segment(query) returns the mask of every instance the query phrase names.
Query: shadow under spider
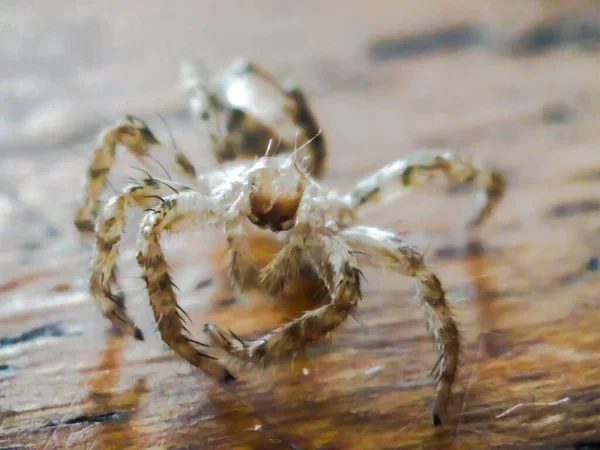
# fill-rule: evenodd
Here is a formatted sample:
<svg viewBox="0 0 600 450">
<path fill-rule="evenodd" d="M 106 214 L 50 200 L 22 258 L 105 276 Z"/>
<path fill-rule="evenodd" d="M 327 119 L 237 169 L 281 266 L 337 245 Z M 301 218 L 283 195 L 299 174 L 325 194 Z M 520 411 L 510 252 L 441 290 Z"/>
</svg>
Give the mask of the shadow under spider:
<svg viewBox="0 0 600 450">
<path fill-rule="evenodd" d="M 262 322 L 280 325 L 301 315 L 306 311 L 315 309 L 328 301 L 328 293 L 323 282 L 313 273 L 300 274 L 299 278 L 286 283 L 284 292 L 276 297 L 270 296 L 261 291 L 258 282 L 258 271 L 272 260 L 279 248 L 277 244 L 270 236 L 249 236 L 249 252 L 255 263 L 257 271 L 249 277 L 249 282 L 242 294 L 236 293 L 230 283 L 225 255 L 226 249 L 226 243 L 219 243 L 211 253 L 211 264 L 213 268 L 213 277 L 200 282 L 196 288 L 200 289 L 215 284 L 215 293 L 212 297 L 207 313 L 213 315 L 227 312 L 223 319 L 231 321 L 233 332 L 237 314 L 245 316 L 252 314 L 256 322 Z M 225 311 L 229 308 L 240 305 L 240 309 Z M 268 327 L 262 330 L 251 330 L 258 333 L 266 331 Z M 227 323 L 220 323 L 215 319 L 216 324 L 227 326 Z"/>
</svg>

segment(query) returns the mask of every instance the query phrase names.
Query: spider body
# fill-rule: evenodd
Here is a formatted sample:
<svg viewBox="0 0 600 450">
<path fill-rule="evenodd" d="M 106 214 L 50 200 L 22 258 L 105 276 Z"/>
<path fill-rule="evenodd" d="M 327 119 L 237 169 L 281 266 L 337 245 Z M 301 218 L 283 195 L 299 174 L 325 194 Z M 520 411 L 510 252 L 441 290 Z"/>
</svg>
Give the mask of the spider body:
<svg viewBox="0 0 600 450">
<path fill-rule="evenodd" d="M 157 327 L 163 341 L 183 359 L 223 382 L 235 381 L 235 377 L 214 354 L 210 345 L 193 340 L 188 334 L 161 244 L 161 235 L 197 228 L 220 229 L 226 238 L 229 279 L 237 287 L 257 286 L 270 295 L 280 297 L 289 285 L 309 272 L 322 283 L 326 291 L 324 303 L 256 340 L 244 341 L 232 332 L 222 330 L 215 324 L 205 324 L 204 329 L 213 345 L 242 360 L 264 365 L 301 351 L 340 326 L 357 307 L 361 297 L 361 267 L 373 266 L 391 270 L 415 279 L 418 299 L 426 318 L 428 330 L 435 342 L 439 358 L 433 370 L 437 392 L 432 411 L 432 423 L 438 426 L 446 417 L 447 407 L 458 367 L 460 344 L 459 334 L 441 282 L 425 263 L 422 255 L 393 232 L 359 224 L 362 209 L 365 205 L 384 201 L 419 184 L 439 177 L 479 189 L 480 201 L 468 227 L 478 227 L 487 219 L 503 196 L 505 185 L 501 174 L 477 166 L 455 152 L 444 150 L 415 153 L 388 165 L 361 180 L 349 192 L 340 193 L 321 184 L 314 174 L 314 164 L 322 154 L 313 147 L 303 159 L 300 153 L 312 144 L 309 140 L 289 155 L 269 153 L 253 159 L 243 158 L 221 164 L 218 169 L 197 175 L 193 187 L 151 177 L 129 185 L 107 202 L 96 225 L 96 242 L 89 283 L 90 292 L 105 316 L 126 333 L 142 341 L 143 334 L 129 315 L 119 290 L 116 262 L 120 241 L 124 232 L 126 208 L 148 208 L 139 227 L 139 250 L 137 257 Z M 257 265 L 251 254 L 248 243 L 252 230 L 269 234 L 274 245 L 273 254 L 265 264 Z M 155 138 L 141 121 L 127 120 L 104 134 L 139 124 L 136 139 L 120 142 L 133 148 L 146 148 Z"/>
</svg>

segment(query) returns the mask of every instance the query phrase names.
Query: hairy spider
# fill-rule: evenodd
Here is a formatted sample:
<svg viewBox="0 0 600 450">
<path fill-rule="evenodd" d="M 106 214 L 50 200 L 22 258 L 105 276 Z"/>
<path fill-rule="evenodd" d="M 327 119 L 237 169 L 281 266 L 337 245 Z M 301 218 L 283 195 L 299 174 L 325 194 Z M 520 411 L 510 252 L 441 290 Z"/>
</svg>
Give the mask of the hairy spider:
<svg viewBox="0 0 600 450">
<path fill-rule="evenodd" d="M 212 344 L 243 361 L 267 364 L 298 352 L 340 326 L 355 309 L 361 297 L 361 267 L 369 265 L 391 269 L 416 280 L 418 298 L 427 320 L 428 330 L 434 339 L 440 357 L 433 370 L 436 383 L 436 396 L 432 412 L 432 423 L 439 426 L 446 417 L 447 408 L 459 361 L 459 334 L 441 282 L 424 262 L 422 254 L 407 244 L 396 233 L 373 227 L 357 225 L 361 210 L 367 204 L 382 202 L 397 193 L 440 176 L 455 182 L 480 189 L 480 200 L 468 227 L 477 227 L 487 219 L 504 194 L 505 182 L 498 172 L 481 168 L 454 152 L 445 150 L 420 152 L 392 163 L 361 180 L 348 193 L 339 193 L 323 185 L 304 168 L 297 154 L 315 143 L 309 140 L 290 155 L 270 155 L 224 162 L 217 170 L 197 176 L 195 188 L 151 177 L 130 185 L 106 203 L 96 227 L 96 244 L 89 283 L 91 293 L 106 317 L 126 333 L 142 341 L 144 336 L 127 312 L 123 298 L 117 292 L 116 257 L 125 226 L 125 207 L 150 208 L 141 220 L 137 261 L 141 268 L 154 318 L 163 341 L 180 356 L 191 364 L 225 383 L 237 379 L 214 354 L 209 345 L 191 339 L 188 335 L 160 241 L 163 233 L 198 228 L 220 229 L 226 237 L 230 281 L 242 289 L 255 282 L 267 293 L 278 297 L 286 284 L 309 270 L 322 281 L 327 291 L 327 301 L 321 306 L 300 316 L 256 340 L 244 341 L 231 331 L 226 331 L 213 324 L 205 324 L 204 329 Z M 257 268 L 248 251 L 248 235 L 258 227 L 278 241 L 278 251 L 266 265 Z M 121 127 L 128 127 L 121 142 L 133 152 L 146 148 L 157 140 L 144 123 L 134 119 L 106 132 L 104 136 L 116 134 Z M 324 150 L 312 148 L 309 161 L 323 161 Z M 213 149 L 220 149 L 223 141 L 213 139 Z"/>
</svg>

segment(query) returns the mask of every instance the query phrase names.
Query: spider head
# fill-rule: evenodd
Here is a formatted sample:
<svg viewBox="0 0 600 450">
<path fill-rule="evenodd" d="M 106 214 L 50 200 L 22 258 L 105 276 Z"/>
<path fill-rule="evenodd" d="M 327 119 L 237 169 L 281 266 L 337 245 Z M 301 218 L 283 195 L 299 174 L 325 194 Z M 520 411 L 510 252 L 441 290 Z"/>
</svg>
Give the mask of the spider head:
<svg viewBox="0 0 600 450">
<path fill-rule="evenodd" d="M 306 179 L 304 175 L 298 171 L 291 160 L 285 158 L 271 157 L 259 158 L 250 173 L 250 180 L 251 188 L 249 221 L 262 228 L 267 228 L 275 232 L 286 231 L 293 227 L 296 221 L 296 215 L 304 190 Z"/>
</svg>

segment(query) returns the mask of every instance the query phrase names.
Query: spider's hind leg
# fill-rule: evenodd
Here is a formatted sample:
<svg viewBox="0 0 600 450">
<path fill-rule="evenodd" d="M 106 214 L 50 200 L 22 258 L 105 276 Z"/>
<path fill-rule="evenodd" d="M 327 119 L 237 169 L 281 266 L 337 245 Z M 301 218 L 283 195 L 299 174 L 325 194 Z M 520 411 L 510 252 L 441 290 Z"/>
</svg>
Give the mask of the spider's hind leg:
<svg viewBox="0 0 600 450">
<path fill-rule="evenodd" d="M 308 102 L 307 98 L 302 89 L 289 81 L 284 88 L 284 93 L 295 103 L 295 109 L 292 113 L 293 121 L 301 128 L 306 141 L 307 151 L 309 154 L 309 164 L 308 171 L 314 178 L 320 178 L 323 176 L 327 162 L 327 145 L 325 137 L 322 132 L 319 124 Z"/>
<path fill-rule="evenodd" d="M 251 117 L 247 112 L 235 107 L 230 107 L 223 103 L 215 89 L 210 86 L 207 74 L 203 74 L 196 65 L 185 61 L 181 66 L 180 71 L 181 82 L 187 94 L 191 116 L 198 132 L 204 129 L 208 133 L 212 154 L 217 163 L 221 164 L 243 158 L 250 158 L 263 156 L 272 135 L 271 130 Z M 243 72 L 244 68 L 235 65 L 231 73 Z M 221 119 L 224 123 L 224 129 L 221 129 Z"/>
<path fill-rule="evenodd" d="M 227 119 L 226 126 L 227 135 L 220 142 L 215 145 L 213 151 L 218 162 L 221 163 L 238 159 L 250 159 L 264 156 L 271 140 L 272 141 L 281 143 L 271 150 L 272 155 L 287 151 L 289 148 L 284 141 L 280 141 L 278 135 L 269 127 L 254 118 L 248 113 L 237 108 L 232 108 Z"/>
<path fill-rule="evenodd" d="M 302 141 L 299 145 L 306 143 L 306 153 L 308 153 L 308 166 L 307 171 L 316 178 L 321 178 L 325 170 L 327 154 L 327 147 L 325 138 L 313 113 L 307 98 L 303 90 L 290 80 L 281 83 L 273 76 L 253 61 L 241 59 L 233 63 L 230 69 L 231 74 L 250 74 L 265 81 L 275 87 L 289 100 L 285 112 L 299 129 Z M 288 144 L 280 152 L 293 151 L 293 147 Z M 257 156 L 264 154 L 265 147 L 264 143 L 259 149 L 263 152 Z"/>
</svg>

